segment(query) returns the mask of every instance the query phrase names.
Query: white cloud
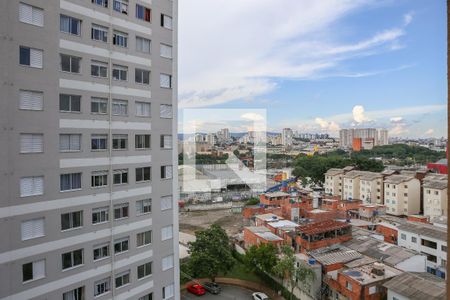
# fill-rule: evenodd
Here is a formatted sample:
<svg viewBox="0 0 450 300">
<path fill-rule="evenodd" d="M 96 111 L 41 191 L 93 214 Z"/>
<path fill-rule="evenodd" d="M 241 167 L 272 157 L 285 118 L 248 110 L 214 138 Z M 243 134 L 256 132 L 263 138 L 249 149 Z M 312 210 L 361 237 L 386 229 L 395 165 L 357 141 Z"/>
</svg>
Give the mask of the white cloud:
<svg viewBox="0 0 450 300">
<path fill-rule="evenodd" d="M 365 110 L 363 106 L 361 105 L 357 105 L 353 107 L 352 111 L 353 119 L 356 123 L 361 124 L 361 123 L 370 121 L 370 120 L 365 114 Z"/>
<path fill-rule="evenodd" d="M 318 124 L 323 131 L 334 132 L 336 132 L 340 130 L 340 125 L 333 121 L 327 121 L 321 118 L 317 117 L 316 119 L 315 117 L 315 123 Z"/>
<path fill-rule="evenodd" d="M 403 117 L 391 117 L 390 120 L 391 123 L 398 123 L 403 121 Z"/>
<path fill-rule="evenodd" d="M 241 117 L 243 119 L 253 121 L 263 121 L 264 119 L 264 118 L 261 114 L 253 113 L 244 113 L 246 114 L 242 114 Z"/>
<path fill-rule="evenodd" d="M 334 76 L 341 76 L 335 72 L 344 61 L 363 55 L 372 55 L 385 51 L 391 51 L 388 46 L 397 42 L 404 33 L 404 28 L 392 28 L 376 33 L 372 36 L 352 43 L 339 44 L 335 29 L 330 34 L 330 28 L 347 15 L 363 7 L 371 6 L 374 0 L 323 0 L 319 1 L 299 0 L 286 0 L 281 6 L 278 0 L 213 0 L 181 0 L 179 7 L 179 107 L 197 107 L 217 105 L 240 99 L 250 100 L 268 93 L 277 87 L 275 79 L 279 78 L 304 79 L 313 79 L 329 73 L 336 73 Z M 351 72 L 355 76 L 371 76 L 377 72 Z"/>
<path fill-rule="evenodd" d="M 424 134 L 430 136 L 432 136 L 434 133 L 434 129 L 430 129 L 432 128 L 428 129 Z"/>
<path fill-rule="evenodd" d="M 409 25 L 412 21 L 413 20 L 414 12 L 410 12 L 408 13 L 403 16 L 403 22 L 404 26 L 405 26 Z"/>
</svg>

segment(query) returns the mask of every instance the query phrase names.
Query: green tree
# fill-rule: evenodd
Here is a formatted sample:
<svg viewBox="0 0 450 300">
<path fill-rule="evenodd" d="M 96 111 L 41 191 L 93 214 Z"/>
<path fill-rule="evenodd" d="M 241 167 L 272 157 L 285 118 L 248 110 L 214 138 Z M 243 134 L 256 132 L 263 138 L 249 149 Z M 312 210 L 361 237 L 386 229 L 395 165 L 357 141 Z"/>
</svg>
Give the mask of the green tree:
<svg viewBox="0 0 450 300">
<path fill-rule="evenodd" d="M 217 224 L 213 224 L 209 228 L 195 232 L 196 240 L 193 242 L 189 242 L 188 247 L 190 255 L 188 262 L 188 268 L 190 271 L 192 277 L 208 277 L 214 282 L 216 277 L 220 273 L 226 274 L 234 266 L 234 259 L 232 255 L 232 251 L 229 239 L 224 229 Z"/>
<path fill-rule="evenodd" d="M 274 268 L 274 273 L 282 279 L 287 284 L 290 289 L 290 299 L 292 299 L 293 293 L 297 282 L 300 282 L 305 285 L 309 284 L 313 280 L 315 279 L 315 274 L 312 270 L 302 263 L 296 266 L 296 261 L 293 249 L 286 245 L 281 248 L 281 256 L 278 261 Z"/>
<path fill-rule="evenodd" d="M 270 244 L 262 244 L 258 246 L 251 246 L 243 257 L 244 263 L 248 269 L 252 271 L 261 270 L 267 273 L 273 273 L 273 268 L 277 262 L 277 249 L 274 245 L 269 243 Z"/>
</svg>

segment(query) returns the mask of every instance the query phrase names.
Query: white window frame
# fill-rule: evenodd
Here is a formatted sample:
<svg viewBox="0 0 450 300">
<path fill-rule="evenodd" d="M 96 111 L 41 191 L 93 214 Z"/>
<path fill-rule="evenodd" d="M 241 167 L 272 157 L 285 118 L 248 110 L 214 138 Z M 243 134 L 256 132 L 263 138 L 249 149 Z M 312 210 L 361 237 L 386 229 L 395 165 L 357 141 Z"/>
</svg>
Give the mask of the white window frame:
<svg viewBox="0 0 450 300">
<path fill-rule="evenodd" d="M 130 270 L 126 270 L 128 271 L 122 272 L 120 273 L 115 276 L 115 285 L 116 289 L 119 288 L 121 288 L 130 284 Z M 120 280 L 120 285 L 118 285 L 118 280 Z"/>
<path fill-rule="evenodd" d="M 91 174 L 91 188 L 102 188 L 108 186 L 108 171 L 104 170 L 100 171 L 93 171 Z M 96 179 L 98 176 L 98 180 Z"/>
<path fill-rule="evenodd" d="M 113 246 L 114 248 L 114 255 L 118 255 L 129 251 L 130 246 L 129 243 L 129 237 L 127 236 L 128 237 L 121 238 L 114 240 Z M 120 245 L 120 251 L 118 252 L 116 252 L 116 245 Z M 125 246 L 126 244 L 126 248 Z"/>
<path fill-rule="evenodd" d="M 147 262 L 141 265 L 137 266 L 137 276 L 138 280 L 140 280 L 146 278 L 150 276 L 152 276 L 153 272 L 153 267 L 152 262 Z M 140 269 L 143 269 L 143 276 L 140 276 Z"/>
<path fill-rule="evenodd" d="M 128 184 L 129 182 L 129 170 L 127 169 L 115 169 L 117 170 L 113 170 L 113 184 L 116 185 Z M 116 176 L 114 175 L 120 175 L 120 182 L 116 183 L 115 178 L 116 180 Z M 124 181 L 124 174 L 126 174 L 126 181 Z"/>
<path fill-rule="evenodd" d="M 59 148 L 60 152 L 80 152 L 81 150 L 81 140 L 82 136 L 83 135 L 74 133 L 75 134 L 69 133 L 71 134 L 60 134 L 59 137 Z M 68 146 L 69 147 L 65 147 L 66 141 Z M 78 147 L 75 146 L 79 145 L 78 146 Z"/>
<path fill-rule="evenodd" d="M 172 179 L 173 177 L 173 166 L 171 165 L 163 165 L 165 166 L 161 166 L 161 179 Z"/>
<path fill-rule="evenodd" d="M 110 257 L 110 245 L 109 243 L 105 243 L 103 244 L 95 245 L 93 248 L 93 258 L 94 262 L 99 261 L 106 258 Z M 95 258 L 95 251 L 98 250 L 100 255 L 98 258 Z M 106 254 L 105 256 L 105 252 L 106 250 Z"/>
<path fill-rule="evenodd" d="M 151 135 L 149 134 L 136 134 L 135 137 L 135 149 L 138 150 L 147 150 L 151 149 Z M 148 147 L 146 147 L 146 140 L 148 136 Z M 145 147 L 140 147 L 140 145 L 142 145 Z"/>
<path fill-rule="evenodd" d="M 35 48 L 24 46 L 19 46 L 19 50 L 20 52 L 20 48 L 27 49 L 28 49 L 29 53 L 29 64 L 20 64 L 20 65 L 29 67 L 34 68 L 43 69 L 43 51 L 44 50 Z M 35 60 L 33 61 L 32 59 L 34 56 Z"/>
<path fill-rule="evenodd" d="M 173 28 L 173 21 L 172 17 L 164 14 L 161 14 L 161 26 L 167 29 L 172 30 Z"/>
<path fill-rule="evenodd" d="M 127 150 L 128 148 L 128 135 L 126 134 L 113 134 L 112 137 L 112 144 L 113 150 Z M 122 146 L 122 142 L 125 141 L 125 144 L 123 148 Z"/>
<path fill-rule="evenodd" d="M 61 93 L 59 95 L 59 110 L 60 112 L 69 113 L 81 113 L 81 95 L 78 95 Z M 68 102 L 69 109 L 68 110 L 64 110 L 62 107 L 62 102 L 66 100 L 68 100 L 69 104 Z M 79 110 L 75 110 L 73 105 L 75 100 L 76 101 L 80 102 L 78 104 Z"/>
<path fill-rule="evenodd" d="M 144 53 L 151 54 L 151 40 L 146 38 L 137 36 L 136 39 L 136 51 Z"/>
<path fill-rule="evenodd" d="M 19 109 L 21 110 L 25 110 L 42 111 L 43 109 L 44 94 L 42 91 L 20 90 L 19 93 Z"/>
<path fill-rule="evenodd" d="M 152 199 L 150 198 L 146 199 L 138 200 L 136 202 L 136 215 L 141 215 L 148 214 L 152 212 Z"/>
<path fill-rule="evenodd" d="M 95 225 L 107 223 L 109 220 L 109 207 L 105 206 L 107 207 L 100 207 L 92 209 L 91 219 L 92 225 Z M 94 222 L 94 215 L 98 215 L 97 220 L 97 222 Z"/>
<path fill-rule="evenodd" d="M 108 135 L 106 134 L 92 134 L 91 137 L 91 151 L 106 151 L 108 148 Z M 97 142 L 99 145 L 98 141 L 105 140 L 105 148 L 92 149 L 92 142 L 93 140 L 97 140 Z"/>
<path fill-rule="evenodd" d="M 123 31 L 114 30 L 113 33 L 113 45 L 124 48 L 128 48 L 128 33 L 122 32 Z"/>
<path fill-rule="evenodd" d="M 113 79 L 113 80 L 122 81 L 128 81 L 128 66 L 118 65 L 114 64 L 112 69 Z M 118 73 L 116 74 L 119 76 L 114 76 L 114 74 L 117 70 Z"/>
<path fill-rule="evenodd" d="M 22 177 L 20 180 L 20 197 L 38 196 L 44 194 L 44 176 L 29 176 L 27 177 Z M 24 185 L 26 181 L 27 180 L 31 180 L 30 185 L 31 183 L 31 192 L 29 193 L 25 193 L 23 184 Z"/>
<path fill-rule="evenodd" d="M 128 100 L 114 99 L 112 101 L 112 114 L 116 116 L 128 116 Z"/>
<path fill-rule="evenodd" d="M 61 214 L 61 231 L 67 231 L 75 229 L 78 229 L 83 227 L 83 212 L 82 210 L 80 211 L 75 211 Z M 69 217 L 69 227 L 64 229 L 63 228 L 63 224 L 62 219 L 64 215 L 68 215 Z M 80 225 L 76 227 L 75 228 L 74 219 L 75 214 L 80 214 Z"/>
<path fill-rule="evenodd" d="M 81 60 L 82 62 L 82 57 L 61 53 L 60 54 L 60 68 L 61 72 L 64 72 L 74 74 L 80 74 L 82 73 L 81 66 L 82 68 Z M 64 56 L 69 58 L 69 70 L 64 70 L 62 61 Z M 73 64 L 75 63 L 78 62 L 78 72 L 75 72 L 74 70 L 74 66 Z"/>
<path fill-rule="evenodd" d="M 63 271 L 75 268 L 80 267 L 84 265 L 84 249 L 82 248 L 80 249 L 77 249 L 67 252 L 61 254 L 62 262 L 62 269 Z M 64 268 L 64 258 L 63 258 L 65 254 L 70 254 L 71 266 L 69 267 Z M 74 253 L 75 251 L 79 251 L 81 250 L 81 263 L 76 265 L 75 264 L 75 260 Z"/>
<path fill-rule="evenodd" d="M 60 192 L 77 191 L 82 189 L 82 174 L 81 172 L 78 172 L 74 173 L 70 173 L 60 174 Z M 70 186 L 70 187 L 71 188 L 62 190 L 62 180 L 63 176 L 69 176 Z M 74 184 L 74 176 L 79 176 L 79 180 L 80 186 L 78 187 L 74 187 L 73 182 Z"/>
<path fill-rule="evenodd" d="M 163 300 L 169 299 L 173 297 L 174 297 L 174 285 L 173 283 L 169 285 L 162 288 L 162 294 Z"/>
<path fill-rule="evenodd" d="M 151 103 L 147 102 L 137 101 L 135 103 L 135 112 L 137 117 L 144 117 L 148 118 L 151 117 Z"/>
<path fill-rule="evenodd" d="M 160 73 L 160 88 L 171 89 L 172 87 L 172 75 L 163 73 Z"/>
<path fill-rule="evenodd" d="M 173 208 L 173 196 L 171 195 L 167 195 L 169 196 L 165 196 L 161 197 L 161 211 L 169 210 Z"/>
<path fill-rule="evenodd" d="M 161 135 L 160 138 L 160 145 L 161 149 L 166 149 L 168 150 L 173 148 L 173 139 L 172 135 Z"/>
<path fill-rule="evenodd" d="M 111 288 L 111 281 L 110 277 L 94 282 L 94 295 L 95 297 L 106 294 L 106 293 L 110 292 Z"/>
<path fill-rule="evenodd" d="M 151 181 L 151 171 L 152 171 L 150 166 L 146 167 L 139 167 L 135 169 L 135 174 L 136 176 L 135 181 L 138 183 L 142 182 L 146 182 Z M 149 179 L 145 179 L 145 174 L 144 169 L 145 169 L 148 168 L 149 170 Z M 137 178 L 138 170 L 140 171 L 138 172 L 142 172 L 142 180 L 139 180 L 138 182 Z"/>
<path fill-rule="evenodd" d="M 150 78 L 151 74 L 150 70 L 141 69 L 139 68 L 135 68 L 135 82 L 136 84 L 145 85 L 150 85 Z M 141 81 L 137 80 L 139 79 L 137 78 L 139 73 L 140 73 Z M 144 74 L 148 74 L 147 77 L 148 81 L 144 80 L 146 76 L 144 76 Z"/>
<path fill-rule="evenodd" d="M 164 241 L 168 240 L 173 239 L 173 225 L 169 225 L 161 228 L 161 240 Z"/>
<path fill-rule="evenodd" d="M 76 36 L 81 36 L 81 26 L 82 20 L 74 17 L 63 14 L 60 14 L 60 32 L 71 35 Z M 67 18 L 69 21 L 69 27 L 68 31 L 65 31 L 62 27 L 62 23 L 61 21 L 63 17 Z M 76 34 L 72 32 L 73 26 L 73 20 L 77 21 L 77 31 L 78 33 Z"/>
<path fill-rule="evenodd" d="M 162 271 L 165 271 L 173 268 L 174 266 L 174 255 L 172 254 L 162 258 Z"/>
<path fill-rule="evenodd" d="M 44 151 L 44 135 L 40 133 L 21 133 L 20 136 L 20 152 L 21 154 L 34 153 L 43 153 Z"/>
<path fill-rule="evenodd" d="M 91 38 L 92 40 L 101 42 L 106 43 L 108 42 L 108 38 L 109 28 L 107 27 L 96 24 L 92 24 L 91 27 Z M 97 34 L 99 38 L 95 38 Z"/>
<path fill-rule="evenodd" d="M 44 27 L 44 10 L 41 8 L 34 6 L 21 2 L 19 4 L 19 20 L 20 22 L 40 27 Z"/>
<path fill-rule="evenodd" d="M 149 231 L 140 232 L 136 234 L 136 246 L 137 248 L 146 246 L 151 244 L 153 239 L 152 234 L 152 230 L 147 230 Z"/>
<path fill-rule="evenodd" d="M 170 104 L 161 104 L 160 107 L 160 118 L 167 119 L 172 119 L 173 117 L 173 106 Z"/>
<path fill-rule="evenodd" d="M 160 43 L 160 56 L 164 58 L 171 59 L 173 58 L 172 53 L 173 53 L 173 49 L 171 45 L 166 44 L 162 43 Z"/>
<path fill-rule="evenodd" d="M 41 237 L 45 237 L 45 220 L 44 216 L 39 218 L 32 219 L 30 220 L 26 220 L 21 222 L 21 240 L 24 241 Z"/>
<path fill-rule="evenodd" d="M 129 218 L 130 214 L 129 207 L 129 203 L 122 203 L 118 204 L 115 204 L 113 207 L 113 216 L 115 221 L 124 219 Z M 116 217 L 116 210 L 120 212 L 120 213 L 119 217 Z"/>
<path fill-rule="evenodd" d="M 98 114 L 103 115 L 108 113 L 108 99 L 106 98 L 95 97 L 91 97 L 91 114 Z M 97 112 L 93 111 L 93 104 L 95 104 L 96 105 L 98 110 Z M 104 110 L 102 109 L 106 107 L 106 109 Z"/>
<path fill-rule="evenodd" d="M 95 60 L 91 60 L 91 76 L 95 78 L 101 78 L 105 79 L 108 78 L 108 63 L 100 61 Z M 97 71 L 98 74 L 93 74 L 94 72 L 92 71 Z M 104 70 L 103 74 L 102 75 L 102 70 Z"/>
<path fill-rule="evenodd" d="M 33 265 L 32 266 L 32 278 L 28 280 L 23 280 L 23 283 L 26 283 L 31 282 L 36 280 L 41 279 L 46 277 L 46 260 L 44 259 L 40 259 L 42 260 L 39 260 L 27 263 L 22 265 L 22 273 L 23 271 L 23 266 L 29 264 Z"/>
</svg>

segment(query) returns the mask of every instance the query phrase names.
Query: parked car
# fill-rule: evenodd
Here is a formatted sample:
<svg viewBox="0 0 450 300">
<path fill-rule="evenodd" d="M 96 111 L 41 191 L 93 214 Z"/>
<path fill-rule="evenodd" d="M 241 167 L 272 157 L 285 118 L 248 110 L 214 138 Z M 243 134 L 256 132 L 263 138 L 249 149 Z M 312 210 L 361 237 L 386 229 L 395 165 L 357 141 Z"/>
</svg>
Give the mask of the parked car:
<svg viewBox="0 0 450 300">
<path fill-rule="evenodd" d="M 198 296 L 204 295 L 206 292 L 205 288 L 202 285 L 198 284 L 192 284 L 187 287 L 187 291 Z"/>
<path fill-rule="evenodd" d="M 256 292 L 252 294 L 253 300 L 270 300 L 270 298 L 264 293 L 260 292 Z"/>
<path fill-rule="evenodd" d="M 213 282 L 207 282 L 202 284 L 203 286 L 209 293 L 214 294 L 219 294 L 221 292 L 221 288 L 217 283 Z"/>
</svg>

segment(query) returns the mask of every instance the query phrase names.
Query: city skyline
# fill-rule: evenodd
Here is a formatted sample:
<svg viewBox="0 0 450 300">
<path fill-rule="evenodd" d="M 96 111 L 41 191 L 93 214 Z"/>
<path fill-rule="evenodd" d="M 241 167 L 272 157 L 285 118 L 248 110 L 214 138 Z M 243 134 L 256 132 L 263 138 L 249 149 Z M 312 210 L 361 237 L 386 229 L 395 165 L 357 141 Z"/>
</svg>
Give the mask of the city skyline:
<svg viewBox="0 0 450 300">
<path fill-rule="evenodd" d="M 445 1 L 426 3 L 418 1 L 323 1 L 317 2 L 285 1 L 293 9 L 287 10 L 276 1 L 266 1 L 264 5 L 254 5 L 253 1 L 219 5 L 197 0 L 196 4 L 205 8 L 199 11 L 192 3 L 180 2 L 180 91 L 179 96 L 180 108 L 267 108 L 268 131 L 281 131 L 285 126 L 301 132 L 337 132 L 340 128 L 361 127 L 387 128 L 391 137 L 447 137 L 446 114 L 446 60 Z M 200 26 L 206 22 L 211 26 Z M 244 29 L 241 23 L 246 20 Z"/>
</svg>

